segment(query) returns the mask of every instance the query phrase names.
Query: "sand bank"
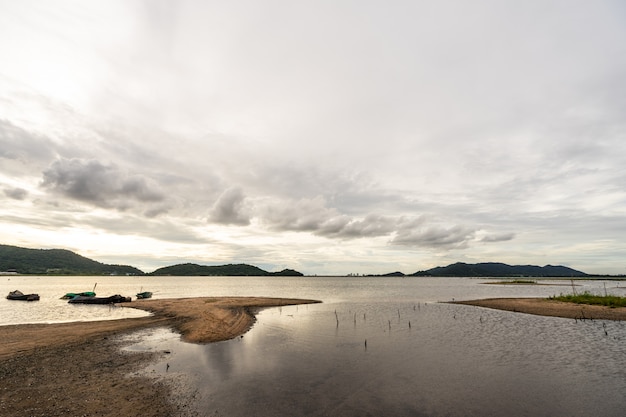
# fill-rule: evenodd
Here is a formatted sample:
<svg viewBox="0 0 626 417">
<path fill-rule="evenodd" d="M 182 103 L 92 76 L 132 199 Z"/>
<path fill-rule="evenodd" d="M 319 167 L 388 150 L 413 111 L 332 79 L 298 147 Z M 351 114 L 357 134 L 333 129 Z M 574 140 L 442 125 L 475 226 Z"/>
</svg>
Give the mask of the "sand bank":
<svg viewBox="0 0 626 417">
<path fill-rule="evenodd" d="M 603 306 L 578 304 L 540 298 L 496 298 L 489 299 L 462 301 L 455 301 L 454 304 L 463 304 L 496 309 L 538 315 L 550 316 L 577 319 L 626 320 L 626 308 L 612 308 Z"/>
<path fill-rule="evenodd" d="M 106 321 L 0 326 L 0 415 L 23 416 L 168 416 L 185 415 L 185 405 L 168 401 L 169 388 L 146 377 L 128 377 L 130 372 L 141 367 L 158 353 L 120 353 L 121 340 L 113 336 L 139 329 L 158 326 L 167 326 L 179 331 L 184 341 L 205 343 L 230 339 L 246 332 L 255 322 L 255 311 L 267 307 L 314 303 L 319 301 L 294 299 L 239 297 L 220 297 L 216 298 L 157 299 L 135 301 L 123 306 L 143 309 L 154 314 L 148 317 Z"/>
</svg>

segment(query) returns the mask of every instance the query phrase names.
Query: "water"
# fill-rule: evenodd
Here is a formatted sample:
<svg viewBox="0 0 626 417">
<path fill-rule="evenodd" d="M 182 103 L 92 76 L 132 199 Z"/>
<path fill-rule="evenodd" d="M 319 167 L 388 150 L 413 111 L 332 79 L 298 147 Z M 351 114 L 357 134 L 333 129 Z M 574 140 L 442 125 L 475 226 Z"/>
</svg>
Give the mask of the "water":
<svg viewBox="0 0 626 417">
<path fill-rule="evenodd" d="M 377 278 L 205 277 L 98 277 L 98 288 L 127 296 L 138 292 L 140 286 L 155 293 L 155 298 L 194 296 L 265 296 L 321 299 L 324 303 L 266 309 L 257 314 L 258 322 L 243 338 L 207 345 L 183 344 L 177 335 L 163 328 L 135 333 L 133 350 L 169 351 L 162 361 L 150 365 L 144 372 L 175 383 L 178 399 L 204 416 L 282 416 L 286 415 L 337 416 L 555 416 L 622 416 L 626 397 L 626 324 L 622 322 L 585 321 L 528 315 L 445 303 L 439 301 L 497 297 L 540 297 L 571 292 L 569 281 L 540 281 L 548 285 L 524 286 L 484 285 L 487 280 L 460 278 Z M 1 282 L 0 291 L 14 290 L 52 294 L 91 289 L 94 278 L 81 277 L 65 278 L 58 284 L 49 277 L 23 278 L 11 277 L 11 283 Z M 575 291 L 608 292 L 624 296 L 625 290 L 611 281 L 579 281 Z M 11 302 L 16 311 L 36 304 Z M 8 301 L 3 299 L 0 308 L 3 321 Z M 66 313 L 56 313 L 56 320 Z"/>
</svg>

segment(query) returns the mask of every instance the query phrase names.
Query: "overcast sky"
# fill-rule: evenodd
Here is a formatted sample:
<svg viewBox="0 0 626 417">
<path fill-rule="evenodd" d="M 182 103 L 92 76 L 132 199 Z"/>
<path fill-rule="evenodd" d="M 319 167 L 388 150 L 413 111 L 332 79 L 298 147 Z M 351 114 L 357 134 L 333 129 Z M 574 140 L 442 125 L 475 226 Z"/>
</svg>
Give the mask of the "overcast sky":
<svg viewBox="0 0 626 417">
<path fill-rule="evenodd" d="M 149 273 L 160 266 L 189 262 L 204 264 L 249 263 L 270 271 L 292 268 L 307 274 L 414 272 L 459 261 L 568 266 L 589 273 L 626 274 L 626 4 L 623 0 L 339 1 L 159 1 L 155 0 L 59 1 L 0 0 L 0 243 L 35 248 L 65 248 L 105 263 L 131 264 Z"/>
</svg>

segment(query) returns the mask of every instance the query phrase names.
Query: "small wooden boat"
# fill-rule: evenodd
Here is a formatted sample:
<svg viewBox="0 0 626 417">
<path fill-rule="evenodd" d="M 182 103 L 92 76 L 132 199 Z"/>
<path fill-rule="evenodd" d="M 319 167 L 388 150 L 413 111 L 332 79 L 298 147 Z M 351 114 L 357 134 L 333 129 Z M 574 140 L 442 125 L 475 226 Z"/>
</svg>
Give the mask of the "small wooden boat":
<svg viewBox="0 0 626 417">
<path fill-rule="evenodd" d="M 40 296 L 37 294 L 23 294 L 20 290 L 10 291 L 6 298 L 10 300 L 32 301 L 35 301 L 40 300 Z"/>
<path fill-rule="evenodd" d="M 152 292 L 146 291 L 138 293 L 136 295 L 137 300 L 138 299 L 147 299 L 152 297 Z"/>
<path fill-rule="evenodd" d="M 117 294 L 112 296 L 106 297 L 77 296 L 69 300 L 68 303 L 85 304 L 111 304 L 127 302 L 131 301 L 131 297 L 125 297 Z"/>
</svg>

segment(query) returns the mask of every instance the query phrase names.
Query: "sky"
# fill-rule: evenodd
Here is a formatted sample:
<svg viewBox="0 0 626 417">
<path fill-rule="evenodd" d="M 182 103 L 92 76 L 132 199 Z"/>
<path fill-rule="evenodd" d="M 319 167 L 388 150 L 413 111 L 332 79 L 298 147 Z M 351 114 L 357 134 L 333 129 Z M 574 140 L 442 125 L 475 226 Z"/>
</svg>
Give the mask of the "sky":
<svg viewBox="0 0 626 417">
<path fill-rule="evenodd" d="M 308 275 L 410 273 L 457 262 L 502 262 L 514 265 L 563 265 L 592 274 L 626 274 L 626 3 L 620 0 L 476 0 L 249 1 L 85 0 L 0 0 L 0 243 L 31 248 L 65 248 L 104 263 L 133 265 L 148 273 L 162 266 L 188 262 L 209 265 L 248 263 L 272 272 L 290 268 Z"/>
</svg>

